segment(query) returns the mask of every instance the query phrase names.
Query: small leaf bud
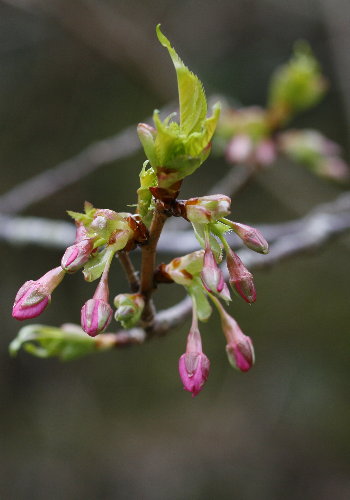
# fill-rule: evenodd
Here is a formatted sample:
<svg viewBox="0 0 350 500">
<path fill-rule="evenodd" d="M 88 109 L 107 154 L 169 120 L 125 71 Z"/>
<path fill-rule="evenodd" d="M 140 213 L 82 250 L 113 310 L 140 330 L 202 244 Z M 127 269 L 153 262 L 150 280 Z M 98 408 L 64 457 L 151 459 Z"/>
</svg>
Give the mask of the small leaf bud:
<svg viewBox="0 0 350 500">
<path fill-rule="evenodd" d="M 139 320 L 143 311 L 145 303 L 143 298 L 141 294 L 128 294 L 126 293 L 117 295 L 114 300 L 114 304 L 117 309 L 115 313 L 115 319 L 121 323 L 124 328 L 130 328 L 136 324 Z"/>
</svg>

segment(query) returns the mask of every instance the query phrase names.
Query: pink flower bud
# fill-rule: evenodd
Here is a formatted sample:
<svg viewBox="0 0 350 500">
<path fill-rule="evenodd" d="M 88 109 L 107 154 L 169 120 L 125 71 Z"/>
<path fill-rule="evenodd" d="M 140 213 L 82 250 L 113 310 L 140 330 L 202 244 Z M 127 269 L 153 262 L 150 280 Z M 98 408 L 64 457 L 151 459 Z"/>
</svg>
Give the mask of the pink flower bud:
<svg viewBox="0 0 350 500">
<path fill-rule="evenodd" d="M 255 361 L 255 357 L 253 345 L 251 339 L 243 333 L 235 320 L 221 307 L 219 311 L 223 330 L 227 341 L 226 350 L 229 362 L 235 368 L 243 372 L 248 371 L 253 365 Z"/>
<path fill-rule="evenodd" d="M 71 273 L 75 272 L 81 268 L 88 260 L 90 256 L 93 249 L 93 239 L 84 239 L 80 241 L 67 248 L 62 258 L 61 263 L 62 268 L 66 271 Z"/>
<path fill-rule="evenodd" d="M 87 230 L 85 226 L 80 222 L 76 221 L 76 235 L 74 243 L 78 243 L 83 240 L 86 239 L 87 239 Z"/>
<path fill-rule="evenodd" d="M 250 226 L 239 223 L 233 222 L 231 226 L 235 232 L 242 240 L 245 245 L 252 250 L 259 253 L 267 254 L 269 250 L 267 242 L 259 230 Z"/>
<path fill-rule="evenodd" d="M 113 312 L 111 307 L 108 302 L 109 296 L 108 277 L 111 260 L 113 256 L 111 252 L 111 256 L 105 267 L 99 283 L 92 299 L 88 300 L 81 309 L 81 325 L 84 331 L 89 335 L 93 337 L 105 330 L 111 321 Z"/>
<path fill-rule="evenodd" d="M 226 350 L 228 358 L 230 363 L 234 368 L 239 370 L 245 372 L 250 370 L 254 363 L 254 350 L 252 342 L 249 336 L 245 336 L 242 332 L 242 339 L 237 342 L 232 342 L 226 345 Z"/>
<path fill-rule="evenodd" d="M 206 243 L 205 251 L 204 253 L 203 268 L 201 274 L 201 278 L 204 285 L 207 290 L 212 293 L 218 293 L 222 292 L 225 284 L 223 274 L 217 263 L 214 255 L 208 243 Z"/>
<path fill-rule="evenodd" d="M 16 319 L 21 320 L 30 319 L 39 316 L 47 307 L 51 300 L 51 293 L 58 285 L 62 280 L 65 274 L 65 272 L 60 266 L 50 271 L 36 281 L 31 280 L 26 282 L 19 290 L 15 298 L 12 312 L 12 316 Z"/>
<path fill-rule="evenodd" d="M 229 252 L 227 249 L 226 256 L 226 260 L 230 278 L 229 281 L 231 286 L 246 302 L 251 303 L 255 302 L 256 298 L 256 292 L 252 274 L 250 273 L 236 253 L 231 250 Z"/>
<path fill-rule="evenodd" d="M 230 213 L 231 199 L 225 195 L 217 194 L 219 195 L 210 195 L 202 197 L 192 198 L 185 201 L 186 216 L 188 220 L 194 223 L 207 224 L 211 222 L 214 222 Z"/>
<path fill-rule="evenodd" d="M 111 306 L 105 301 L 101 299 L 92 298 L 86 302 L 82 308 L 81 313 L 81 325 L 84 331 L 89 335 L 93 337 L 105 330 L 111 321 L 113 312 Z"/>
<path fill-rule="evenodd" d="M 202 389 L 209 375 L 210 362 L 206 355 L 203 353 L 202 348 L 200 332 L 196 326 L 193 325 L 188 336 L 186 352 L 179 358 L 179 373 L 184 386 L 184 389 L 192 393 L 193 397 L 197 395 Z"/>
</svg>

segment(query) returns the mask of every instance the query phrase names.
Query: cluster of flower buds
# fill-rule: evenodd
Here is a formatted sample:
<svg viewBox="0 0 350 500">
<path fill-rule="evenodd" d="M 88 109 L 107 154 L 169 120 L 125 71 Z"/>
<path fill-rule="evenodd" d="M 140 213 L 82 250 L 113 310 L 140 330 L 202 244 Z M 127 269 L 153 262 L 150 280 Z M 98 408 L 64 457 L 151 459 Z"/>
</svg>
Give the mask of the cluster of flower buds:
<svg viewBox="0 0 350 500">
<path fill-rule="evenodd" d="M 208 297 L 212 300 L 220 313 L 222 328 L 227 340 L 226 349 L 229 361 L 234 367 L 243 372 L 248 371 L 254 363 L 254 351 L 251 339 L 243 334 L 237 323 L 224 309 L 219 299 L 227 302 L 231 300 L 230 294 L 225 279 L 225 273 L 220 266 L 222 259 L 222 249 L 226 253 L 227 274 L 228 280 L 233 290 L 248 303 L 253 303 L 256 299 L 256 292 L 252 274 L 247 269 L 238 255 L 231 249 L 224 236 L 226 232 L 233 230 L 242 241 L 246 247 L 256 252 L 264 254 L 268 253 L 268 244 L 259 230 L 244 224 L 232 221 L 226 218 L 230 211 L 231 200 L 225 195 L 212 195 L 181 201 L 181 212 L 184 218 L 190 221 L 194 228 L 197 238 L 203 249 L 181 257 L 176 258 L 167 264 L 163 264 L 157 269 L 160 276 L 159 281 L 173 281 L 185 287 L 193 300 L 193 317 L 192 326 L 188 336 L 186 353 L 181 356 L 179 363 L 180 376 L 185 389 L 195 395 L 200 392 L 208 376 L 210 363 L 207 357 L 203 353 L 200 333 L 197 320 L 207 321 L 212 311 L 208 303 Z"/>
<path fill-rule="evenodd" d="M 74 273 L 83 267 L 84 278 L 88 281 L 100 280 L 93 297 L 84 304 L 81 310 L 81 326 L 88 335 L 95 336 L 104 331 L 110 323 L 113 313 L 109 300 L 108 274 L 113 257 L 119 250 L 132 248 L 137 244 L 143 242 L 147 236 L 147 231 L 139 217 L 128 213 L 119 213 L 106 209 L 95 209 L 91 204 L 85 203 L 85 214 L 69 212 L 76 222 L 76 237 L 74 243 L 66 249 L 61 260 L 61 266 L 54 268 L 36 281 L 28 281 L 21 287 L 16 296 L 12 313 L 13 317 L 19 320 L 31 319 L 40 315 L 50 303 L 53 290 L 59 285 L 66 273 Z M 133 298 L 138 308 L 138 313 L 133 314 L 134 322 L 138 321 L 143 308 L 140 299 Z M 121 315 L 119 304 L 117 318 Z"/>
<path fill-rule="evenodd" d="M 340 147 L 315 130 L 288 130 L 284 132 L 280 132 L 295 115 L 315 105 L 325 95 L 328 85 L 310 48 L 305 42 L 298 42 L 295 47 L 293 55 L 288 63 L 279 67 L 270 80 L 268 100 L 265 109 L 257 106 L 235 109 L 226 104 L 221 114 L 214 142 L 214 150 L 218 153 L 224 155 L 228 163 L 235 165 L 244 165 L 254 171 L 274 164 L 278 155 L 286 155 L 306 166 L 318 176 L 339 181 L 347 180 L 349 176 L 349 168 L 340 155 Z"/>
<path fill-rule="evenodd" d="M 267 111 L 257 106 L 247 107 L 248 108 L 233 109 L 227 108 L 223 110 L 218 128 L 217 137 L 215 146 L 217 150 L 223 149 L 227 161 L 231 164 L 258 165 L 263 167 L 271 165 L 275 161 L 276 155 L 276 149 L 275 144 L 270 135 L 269 116 Z"/>
</svg>

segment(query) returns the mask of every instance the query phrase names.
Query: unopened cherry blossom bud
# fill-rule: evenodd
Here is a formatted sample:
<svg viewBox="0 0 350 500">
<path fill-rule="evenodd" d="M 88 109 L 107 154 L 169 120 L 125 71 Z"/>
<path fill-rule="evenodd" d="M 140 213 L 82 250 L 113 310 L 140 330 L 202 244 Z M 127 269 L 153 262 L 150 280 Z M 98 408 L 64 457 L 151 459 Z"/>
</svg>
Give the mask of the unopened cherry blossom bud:
<svg viewBox="0 0 350 500">
<path fill-rule="evenodd" d="M 252 274 L 248 270 L 243 263 L 237 254 L 230 249 L 226 249 L 226 260 L 230 278 L 229 277 L 229 281 L 231 286 L 246 302 L 251 303 L 255 302 L 256 298 L 256 292 Z"/>
<path fill-rule="evenodd" d="M 76 235 L 74 243 L 78 243 L 83 240 L 88 238 L 87 234 L 87 230 L 83 223 L 77 221 L 75 222 L 76 226 Z"/>
<path fill-rule="evenodd" d="M 248 371 L 253 365 L 255 361 L 255 357 L 253 345 L 251 339 L 242 332 L 238 324 L 224 309 L 217 299 L 214 299 L 216 305 L 218 309 L 220 316 L 222 328 L 227 341 L 226 350 L 229 362 L 234 368 L 244 372 Z"/>
<path fill-rule="evenodd" d="M 234 231 L 242 240 L 245 245 L 252 250 L 259 253 L 266 254 L 269 252 L 268 243 L 259 230 L 250 226 L 239 223 L 233 222 L 230 225 Z"/>
<path fill-rule="evenodd" d="M 145 303 L 143 298 L 141 294 L 128 294 L 126 293 L 117 295 L 114 300 L 114 304 L 117 309 L 115 313 L 115 319 L 121 323 L 124 328 L 130 328 L 136 324 L 139 320 L 143 311 Z"/>
<path fill-rule="evenodd" d="M 211 222 L 215 222 L 219 219 L 229 214 L 230 212 L 231 199 L 225 195 L 217 194 L 219 195 L 210 195 L 202 197 L 192 198 L 185 201 L 185 211 L 187 219 L 193 223 L 202 224 L 207 224 Z"/>
<path fill-rule="evenodd" d="M 31 319 L 40 315 L 44 311 L 51 301 L 51 293 L 58 285 L 62 280 L 65 274 L 65 272 L 60 266 L 47 273 L 38 280 L 36 281 L 31 280 L 26 282 L 19 290 L 15 298 L 12 312 L 12 316 L 16 319 L 20 320 Z"/>
<path fill-rule="evenodd" d="M 85 303 L 81 311 L 81 325 L 84 331 L 89 335 L 93 337 L 105 330 L 111 321 L 113 312 L 111 306 L 105 300 L 101 299 L 92 298 Z"/>
<path fill-rule="evenodd" d="M 226 345 L 226 350 L 229 362 L 234 368 L 243 372 L 249 371 L 252 366 L 253 366 L 255 358 L 253 345 L 250 337 L 246 336 L 242 333 L 241 338 Z"/>
<path fill-rule="evenodd" d="M 108 276 L 111 260 L 113 257 L 113 253 L 111 253 L 110 258 L 106 265 L 94 295 L 92 299 L 88 300 L 81 309 L 81 325 L 84 331 L 91 336 L 95 336 L 105 330 L 111 321 L 113 312 L 111 307 L 108 302 L 109 297 Z"/>
<path fill-rule="evenodd" d="M 206 355 L 203 353 L 200 333 L 196 325 L 192 325 L 191 329 L 188 336 L 186 352 L 179 358 L 179 373 L 184 386 L 184 389 L 192 393 L 193 397 L 197 395 L 202 389 L 209 375 L 210 362 Z"/>
<path fill-rule="evenodd" d="M 214 254 L 207 242 L 205 249 L 203 263 L 203 268 L 201 274 L 201 278 L 205 288 L 212 293 L 219 293 L 223 290 L 225 283 L 223 274 L 217 263 Z"/>
<path fill-rule="evenodd" d="M 90 256 L 94 246 L 93 239 L 89 238 L 90 239 L 84 239 L 78 242 L 67 248 L 63 256 L 61 261 L 61 265 L 64 270 L 68 272 L 73 273 L 80 269 L 88 260 Z"/>
</svg>

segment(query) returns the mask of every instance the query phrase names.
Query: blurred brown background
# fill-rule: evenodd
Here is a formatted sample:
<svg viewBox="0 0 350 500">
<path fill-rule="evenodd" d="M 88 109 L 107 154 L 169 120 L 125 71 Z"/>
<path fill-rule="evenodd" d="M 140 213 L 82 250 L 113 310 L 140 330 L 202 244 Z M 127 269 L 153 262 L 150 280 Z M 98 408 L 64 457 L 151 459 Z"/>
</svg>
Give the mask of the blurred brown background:
<svg viewBox="0 0 350 500">
<path fill-rule="evenodd" d="M 16 359 L 10 359 L 6 349 L 21 325 L 9 317 L 14 293 L 25 280 L 37 278 L 59 261 L 62 252 L 0 243 L 2 333 L 1 337 L 0 498 L 6 500 L 72 499 L 219 500 L 350 499 L 349 417 L 349 239 L 344 238 L 320 252 L 280 264 L 267 272 L 256 272 L 258 302 L 251 308 L 235 299 L 232 309 L 244 331 L 255 339 L 257 366 L 248 374 L 235 373 L 227 363 L 223 337 L 215 318 L 202 328 L 205 351 L 213 363 L 206 389 L 194 400 L 182 389 L 177 370 L 177 359 L 184 351 L 188 324 L 167 337 L 142 346 L 62 364 L 54 360 L 42 361 L 23 353 Z M 138 121 L 176 97 L 175 74 L 167 55 L 154 36 L 158 21 L 188 66 L 201 77 L 208 94 L 221 93 L 246 104 L 264 104 L 269 76 L 275 67 L 288 59 L 295 39 L 308 39 L 333 86 L 321 105 L 297 119 L 294 126 L 318 128 L 349 151 L 350 89 L 350 3 L 346 0 L 223 0 L 211 1 L 104 0 L 0 0 L 0 144 L 1 192 L 73 155 L 96 140 L 107 137 Z M 297 165 L 282 164 L 251 184 L 233 204 L 234 218 L 243 222 L 280 222 L 304 214 L 317 203 L 334 199 L 342 189 L 317 179 Z M 132 202 L 143 157 L 141 152 L 125 161 L 108 165 L 48 199 L 30 207 L 25 214 L 68 220 L 65 209 L 80 210 L 85 198 L 100 207 L 122 210 Z M 57 325 L 67 321 L 79 321 L 79 309 L 95 287 L 84 283 L 81 275 L 73 275 L 55 292 L 52 305 L 39 321 Z M 204 194 L 227 168 L 221 159 L 211 159 L 184 185 L 184 196 Z M 112 275 L 112 294 L 126 290 L 124 277 L 115 264 Z M 168 305 L 181 296 L 181 290 L 170 288 L 157 299 L 160 306 Z"/>
</svg>

